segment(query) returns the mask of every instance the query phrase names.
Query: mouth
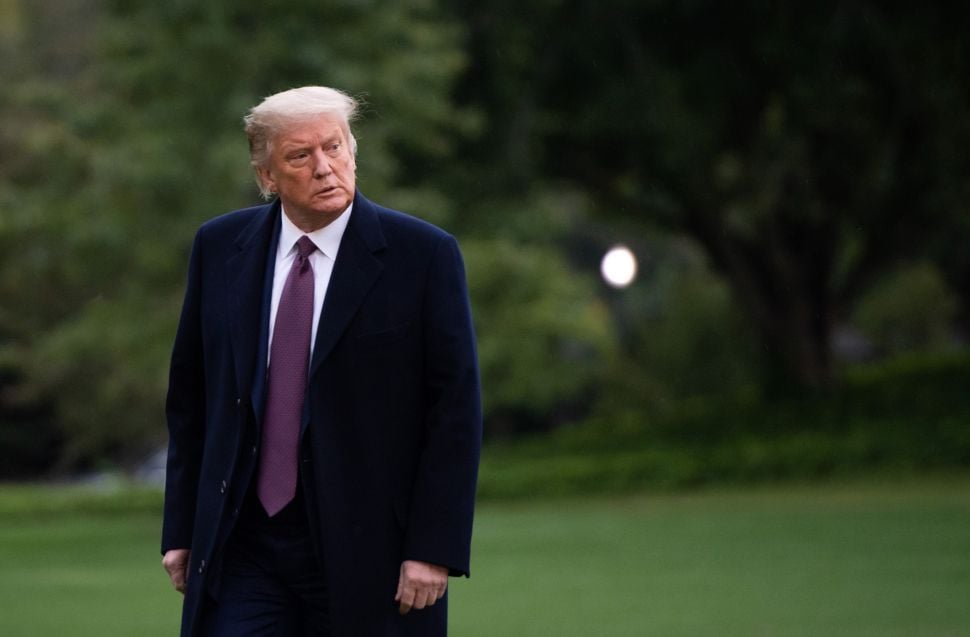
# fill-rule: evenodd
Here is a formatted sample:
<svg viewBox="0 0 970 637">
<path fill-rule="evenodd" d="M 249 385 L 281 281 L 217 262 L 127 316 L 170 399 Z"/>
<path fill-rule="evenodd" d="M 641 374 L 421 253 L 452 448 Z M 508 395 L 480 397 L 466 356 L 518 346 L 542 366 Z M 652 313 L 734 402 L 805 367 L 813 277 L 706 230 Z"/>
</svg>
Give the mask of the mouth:
<svg viewBox="0 0 970 637">
<path fill-rule="evenodd" d="M 329 186 L 319 190 L 314 194 L 319 195 L 323 195 L 325 196 L 331 194 L 339 188 L 336 186 Z"/>
</svg>

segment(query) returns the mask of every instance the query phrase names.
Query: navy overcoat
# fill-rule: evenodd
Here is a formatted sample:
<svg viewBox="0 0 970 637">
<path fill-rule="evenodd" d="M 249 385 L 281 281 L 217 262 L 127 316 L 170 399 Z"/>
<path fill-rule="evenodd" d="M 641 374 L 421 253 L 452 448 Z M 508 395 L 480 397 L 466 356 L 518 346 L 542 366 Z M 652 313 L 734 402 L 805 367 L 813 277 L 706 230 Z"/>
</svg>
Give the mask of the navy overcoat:
<svg viewBox="0 0 970 637">
<path fill-rule="evenodd" d="M 300 451 L 300 469 L 315 539 L 323 556 L 335 637 L 445 635 L 448 596 L 432 607 L 400 616 L 394 599 L 402 559 L 413 559 L 448 566 L 452 575 L 468 575 L 473 509 L 481 435 L 481 410 L 476 351 L 462 259 L 455 238 L 428 223 L 372 203 L 357 192 L 324 302 L 310 367 Z M 280 224 L 280 205 L 279 201 L 218 216 L 200 227 L 192 248 L 185 299 L 173 350 L 167 406 L 169 441 L 162 549 L 191 548 L 182 637 L 197 635 L 198 620 L 207 595 L 218 596 L 221 550 L 232 528 L 255 467 L 264 404 L 269 293 Z"/>
</svg>

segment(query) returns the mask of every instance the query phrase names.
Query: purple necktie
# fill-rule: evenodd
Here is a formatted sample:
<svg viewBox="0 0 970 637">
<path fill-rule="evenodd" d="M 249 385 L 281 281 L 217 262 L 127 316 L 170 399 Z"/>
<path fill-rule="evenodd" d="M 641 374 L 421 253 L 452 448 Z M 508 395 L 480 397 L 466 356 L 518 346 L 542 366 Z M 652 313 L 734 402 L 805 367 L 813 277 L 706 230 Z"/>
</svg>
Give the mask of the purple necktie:
<svg viewBox="0 0 970 637">
<path fill-rule="evenodd" d="M 259 462 L 257 490 L 260 501 L 269 516 L 275 515 L 293 499 L 296 492 L 298 444 L 307 379 L 313 313 L 314 277 L 309 255 L 317 248 L 308 236 L 302 236 L 296 244 L 298 251 L 284 285 L 277 312 L 270 354 L 267 397 Z"/>
</svg>

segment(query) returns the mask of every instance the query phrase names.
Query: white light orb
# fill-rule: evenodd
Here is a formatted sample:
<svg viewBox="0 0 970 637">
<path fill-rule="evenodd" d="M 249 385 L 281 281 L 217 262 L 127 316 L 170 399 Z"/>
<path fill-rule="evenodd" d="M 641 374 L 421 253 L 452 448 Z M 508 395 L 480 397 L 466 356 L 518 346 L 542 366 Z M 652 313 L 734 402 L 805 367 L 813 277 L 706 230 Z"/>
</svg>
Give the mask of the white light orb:
<svg viewBox="0 0 970 637">
<path fill-rule="evenodd" d="M 618 245 L 611 248 L 604 256 L 601 262 L 601 273 L 604 280 L 607 284 L 615 288 L 625 288 L 633 282 L 637 273 L 637 263 L 634 253 L 624 245 Z"/>
</svg>

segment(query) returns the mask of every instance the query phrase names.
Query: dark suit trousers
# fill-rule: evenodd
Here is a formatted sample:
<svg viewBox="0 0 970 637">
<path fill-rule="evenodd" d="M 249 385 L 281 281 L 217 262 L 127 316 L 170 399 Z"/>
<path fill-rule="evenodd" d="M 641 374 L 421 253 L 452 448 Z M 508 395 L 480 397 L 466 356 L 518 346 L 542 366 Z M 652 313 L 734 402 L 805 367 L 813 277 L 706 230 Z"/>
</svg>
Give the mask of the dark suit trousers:
<svg viewBox="0 0 970 637">
<path fill-rule="evenodd" d="M 203 618 L 203 634 L 207 637 L 326 637 L 330 635 L 325 580 L 321 562 L 315 550 L 309 527 L 301 488 L 297 489 L 298 497 L 272 518 L 267 517 L 255 495 L 255 488 L 251 488 L 236 526 L 227 545 L 223 560 L 218 599 L 207 598 Z"/>
</svg>

